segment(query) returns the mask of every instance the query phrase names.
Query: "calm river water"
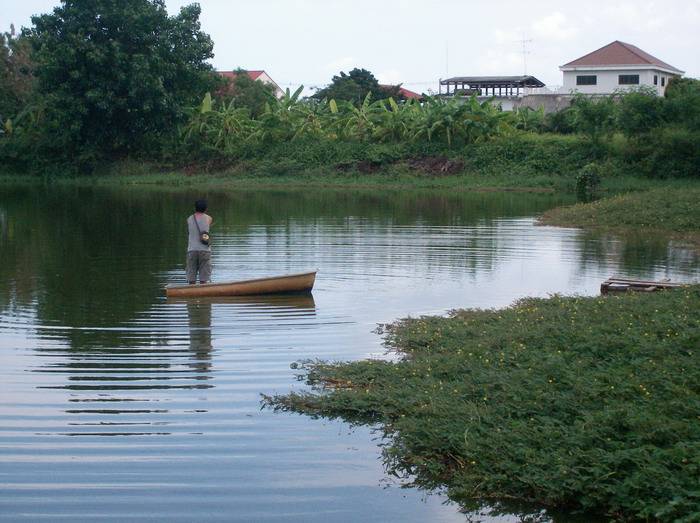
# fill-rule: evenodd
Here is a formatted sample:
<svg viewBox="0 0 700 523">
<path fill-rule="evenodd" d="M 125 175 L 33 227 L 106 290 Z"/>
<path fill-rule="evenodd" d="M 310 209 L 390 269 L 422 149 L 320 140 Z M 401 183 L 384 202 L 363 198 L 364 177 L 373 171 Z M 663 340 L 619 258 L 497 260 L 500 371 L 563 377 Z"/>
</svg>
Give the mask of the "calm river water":
<svg viewBox="0 0 700 523">
<path fill-rule="evenodd" d="M 399 488 L 385 477 L 377 442 L 369 428 L 260 409 L 260 394 L 284 393 L 303 387 L 289 365 L 303 358 L 352 359 L 383 356 L 382 339 L 373 331 L 377 325 L 410 315 L 439 314 L 453 308 L 502 307 L 525 295 L 597 294 L 601 282 L 611 276 L 687 281 L 700 278 L 700 258 L 659 238 L 637 238 L 536 226 L 535 217 L 550 207 L 574 202 L 571 197 L 551 194 L 327 190 L 245 190 L 124 187 L 101 188 L 1 186 L 0 207 L 0 519 L 30 521 L 372 521 L 441 522 L 464 521 L 467 517 L 440 495 Z M 208 198 L 212 217 L 214 281 L 220 281 L 320 269 L 312 295 L 221 299 L 167 300 L 163 286 L 184 280 L 185 220 L 198 197 Z M 517 521 L 517 517 L 488 515 L 482 521 Z"/>
</svg>

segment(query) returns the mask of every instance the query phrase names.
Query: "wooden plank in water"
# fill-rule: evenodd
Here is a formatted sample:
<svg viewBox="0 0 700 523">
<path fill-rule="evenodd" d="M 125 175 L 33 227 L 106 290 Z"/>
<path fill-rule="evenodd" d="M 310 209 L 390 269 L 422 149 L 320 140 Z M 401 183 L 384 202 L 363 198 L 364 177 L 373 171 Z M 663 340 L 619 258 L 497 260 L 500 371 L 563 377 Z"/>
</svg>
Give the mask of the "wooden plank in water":
<svg viewBox="0 0 700 523">
<path fill-rule="evenodd" d="M 684 285 L 683 283 L 672 283 L 668 278 L 660 281 L 651 281 L 616 278 L 610 278 L 601 284 L 601 293 L 606 294 L 604 293 L 615 291 L 632 291 L 651 292 L 662 289 L 680 287 Z"/>
<path fill-rule="evenodd" d="M 685 285 L 682 283 L 672 282 L 668 279 L 663 279 L 658 281 L 638 280 L 633 279 L 613 278 L 609 278 L 606 282 L 641 286 L 650 285 L 654 285 L 668 287 L 679 287 Z"/>
</svg>

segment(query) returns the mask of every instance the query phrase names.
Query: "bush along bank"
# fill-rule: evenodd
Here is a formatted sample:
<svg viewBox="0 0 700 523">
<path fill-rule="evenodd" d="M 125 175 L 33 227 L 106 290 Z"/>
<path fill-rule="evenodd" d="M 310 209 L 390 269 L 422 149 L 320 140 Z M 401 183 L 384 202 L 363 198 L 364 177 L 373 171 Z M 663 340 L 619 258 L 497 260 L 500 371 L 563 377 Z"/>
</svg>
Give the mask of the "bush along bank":
<svg viewBox="0 0 700 523">
<path fill-rule="evenodd" d="M 292 176 L 303 178 L 338 178 L 361 177 L 369 174 L 386 176 L 387 180 L 399 176 L 437 180 L 447 176 L 464 178 L 466 183 L 469 177 L 512 179 L 515 185 L 531 184 L 537 187 L 536 178 L 542 176 L 563 179 L 559 186 L 574 189 L 579 171 L 587 165 L 598 161 L 602 180 L 623 171 L 623 165 L 616 165 L 614 161 L 601 160 L 605 153 L 600 146 L 594 146 L 585 138 L 568 135 L 540 135 L 519 133 L 488 141 L 449 146 L 441 143 L 418 142 L 384 143 L 368 143 L 330 139 L 287 142 L 241 144 L 227 152 L 201 154 L 194 151 L 179 153 L 171 160 L 170 169 L 185 169 L 189 172 L 209 172 L 220 177 L 254 177 L 271 179 Z"/>
<path fill-rule="evenodd" d="M 313 177 L 325 172 L 341 175 L 374 173 L 432 175 L 560 176 L 569 179 L 593 161 L 600 165 L 600 183 L 604 185 L 607 178 L 621 174 L 660 179 L 700 177 L 700 153 L 695 145 L 700 138 L 695 96 L 700 96 L 700 82 L 695 82 L 672 98 L 662 99 L 650 92 L 620 92 L 599 100 L 575 94 L 569 107 L 551 115 L 525 108 L 515 111 L 501 111 L 492 99 L 480 102 L 475 98 L 458 95 L 448 99 L 426 96 L 424 104 L 415 100 L 398 103 L 391 99 L 355 103 L 339 100 L 300 100 L 300 90 L 278 99 L 270 95 L 263 112 L 252 116 L 250 109 L 206 96 L 197 107 L 183 107 L 183 116 L 175 128 L 152 133 L 146 142 L 129 142 L 129 147 L 116 150 L 91 148 L 89 143 L 75 147 L 61 146 L 61 136 L 49 115 L 39 112 L 9 121 L 0 137 L 0 159 L 8 170 L 33 174 L 95 172 L 125 157 L 159 162 L 162 169 L 217 172 L 235 176 L 278 177 L 299 174 Z M 654 118 L 648 118 L 650 109 L 654 109 Z"/>
<path fill-rule="evenodd" d="M 468 507 L 497 507 L 506 500 L 521 500 L 572 512 L 585 511 L 621 521 L 697 521 L 700 515 L 697 480 L 700 475 L 700 367 L 697 363 L 700 334 L 700 287 L 688 287 L 673 291 L 604 297 L 553 297 L 546 299 L 526 299 L 502 310 L 456 310 L 447 317 L 408 318 L 383 327 L 387 347 L 401 356 L 398 362 L 371 360 L 342 363 L 307 361 L 297 365 L 311 390 L 264 398 L 263 403 L 270 408 L 371 424 L 383 433 L 383 456 L 388 472 L 420 487 L 445 489 L 450 497 Z"/>
<path fill-rule="evenodd" d="M 582 135 L 517 132 L 482 141 L 450 145 L 441 142 L 411 141 L 383 143 L 365 142 L 353 139 L 327 138 L 282 141 L 241 143 L 221 151 L 180 146 L 161 161 L 161 169 L 201 174 L 206 173 L 222 178 L 255 178 L 272 180 L 289 177 L 327 182 L 373 175 L 383 176 L 389 182 L 398 176 L 440 183 L 440 179 L 447 177 L 462 178 L 465 186 L 480 178 L 480 185 L 548 187 L 570 190 L 580 189 L 583 180 L 587 189 L 605 190 L 616 185 L 618 180 L 633 177 L 639 180 L 631 189 L 641 188 L 645 180 L 660 182 L 673 179 L 700 180 L 700 156 L 694 153 L 693 138 L 684 132 L 682 145 L 659 137 L 642 143 L 632 142 L 622 138 L 608 142 L 596 142 Z M 648 148 L 653 148 L 653 155 L 649 155 Z M 594 179 L 589 178 L 594 170 Z"/>
</svg>

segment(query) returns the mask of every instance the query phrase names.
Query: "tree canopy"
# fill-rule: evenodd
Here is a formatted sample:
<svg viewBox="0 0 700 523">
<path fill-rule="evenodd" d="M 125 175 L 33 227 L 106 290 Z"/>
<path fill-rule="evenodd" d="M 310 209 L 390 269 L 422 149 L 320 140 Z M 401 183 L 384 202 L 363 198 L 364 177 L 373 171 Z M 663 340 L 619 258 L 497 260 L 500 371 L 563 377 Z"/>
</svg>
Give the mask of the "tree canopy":
<svg viewBox="0 0 700 523">
<path fill-rule="evenodd" d="M 36 92 L 36 81 L 33 73 L 35 65 L 31 46 L 28 39 L 25 35 L 16 33 L 13 26 L 10 31 L 0 35 L 0 121 L 4 121 L 15 116 L 35 98 Z"/>
<path fill-rule="evenodd" d="M 212 57 L 213 44 L 209 36 L 200 31 L 200 7 L 196 4 L 183 7 L 177 16 L 169 17 L 162 0 L 62 0 L 61 6 L 54 9 L 53 13 L 34 17 L 30 38 L 34 46 L 40 92 L 45 96 L 47 116 L 56 123 L 58 139 L 77 149 L 91 148 L 101 153 L 120 153 L 148 146 L 147 138 L 172 129 L 183 114 L 183 107 L 197 102 L 207 90 L 216 85 L 216 74 L 206 60 Z"/>
<path fill-rule="evenodd" d="M 362 104 L 368 93 L 371 93 L 371 100 L 375 101 L 390 98 L 397 100 L 404 98 L 400 95 L 400 85 L 388 88 L 381 86 L 372 73 L 364 69 L 355 68 L 347 74 L 341 71 L 339 75 L 333 76 L 332 82 L 324 88 L 317 91 L 312 98 L 321 99 L 331 99 L 348 101 L 358 106 Z"/>
<path fill-rule="evenodd" d="M 665 91 L 665 96 L 667 104 L 667 118 L 672 121 L 693 131 L 700 131 L 700 80 L 689 78 L 674 77 L 670 79 Z"/>
</svg>

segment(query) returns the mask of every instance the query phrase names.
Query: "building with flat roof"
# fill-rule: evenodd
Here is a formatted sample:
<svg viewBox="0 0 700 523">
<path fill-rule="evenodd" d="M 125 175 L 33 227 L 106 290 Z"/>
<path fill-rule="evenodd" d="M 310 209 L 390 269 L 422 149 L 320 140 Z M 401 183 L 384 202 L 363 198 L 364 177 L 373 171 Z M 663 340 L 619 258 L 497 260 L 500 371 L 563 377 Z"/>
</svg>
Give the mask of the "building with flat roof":
<svg viewBox="0 0 700 523">
<path fill-rule="evenodd" d="M 533 76 L 477 76 L 471 77 L 465 76 L 463 77 L 456 77 L 440 80 L 440 95 L 444 94 L 448 95 L 463 91 L 467 94 L 476 92 L 478 96 L 499 96 L 497 97 L 520 96 L 526 93 L 526 89 L 541 88 L 546 85 Z M 445 92 L 441 91 L 445 86 Z"/>
<path fill-rule="evenodd" d="M 494 104 L 499 106 L 504 110 L 512 110 L 520 106 L 522 101 L 527 95 L 538 91 L 546 85 L 533 76 L 464 76 L 440 80 L 439 96 L 453 96 L 458 93 L 463 93 L 466 97 L 476 94 L 479 102 L 483 102 L 492 99 Z"/>
</svg>

